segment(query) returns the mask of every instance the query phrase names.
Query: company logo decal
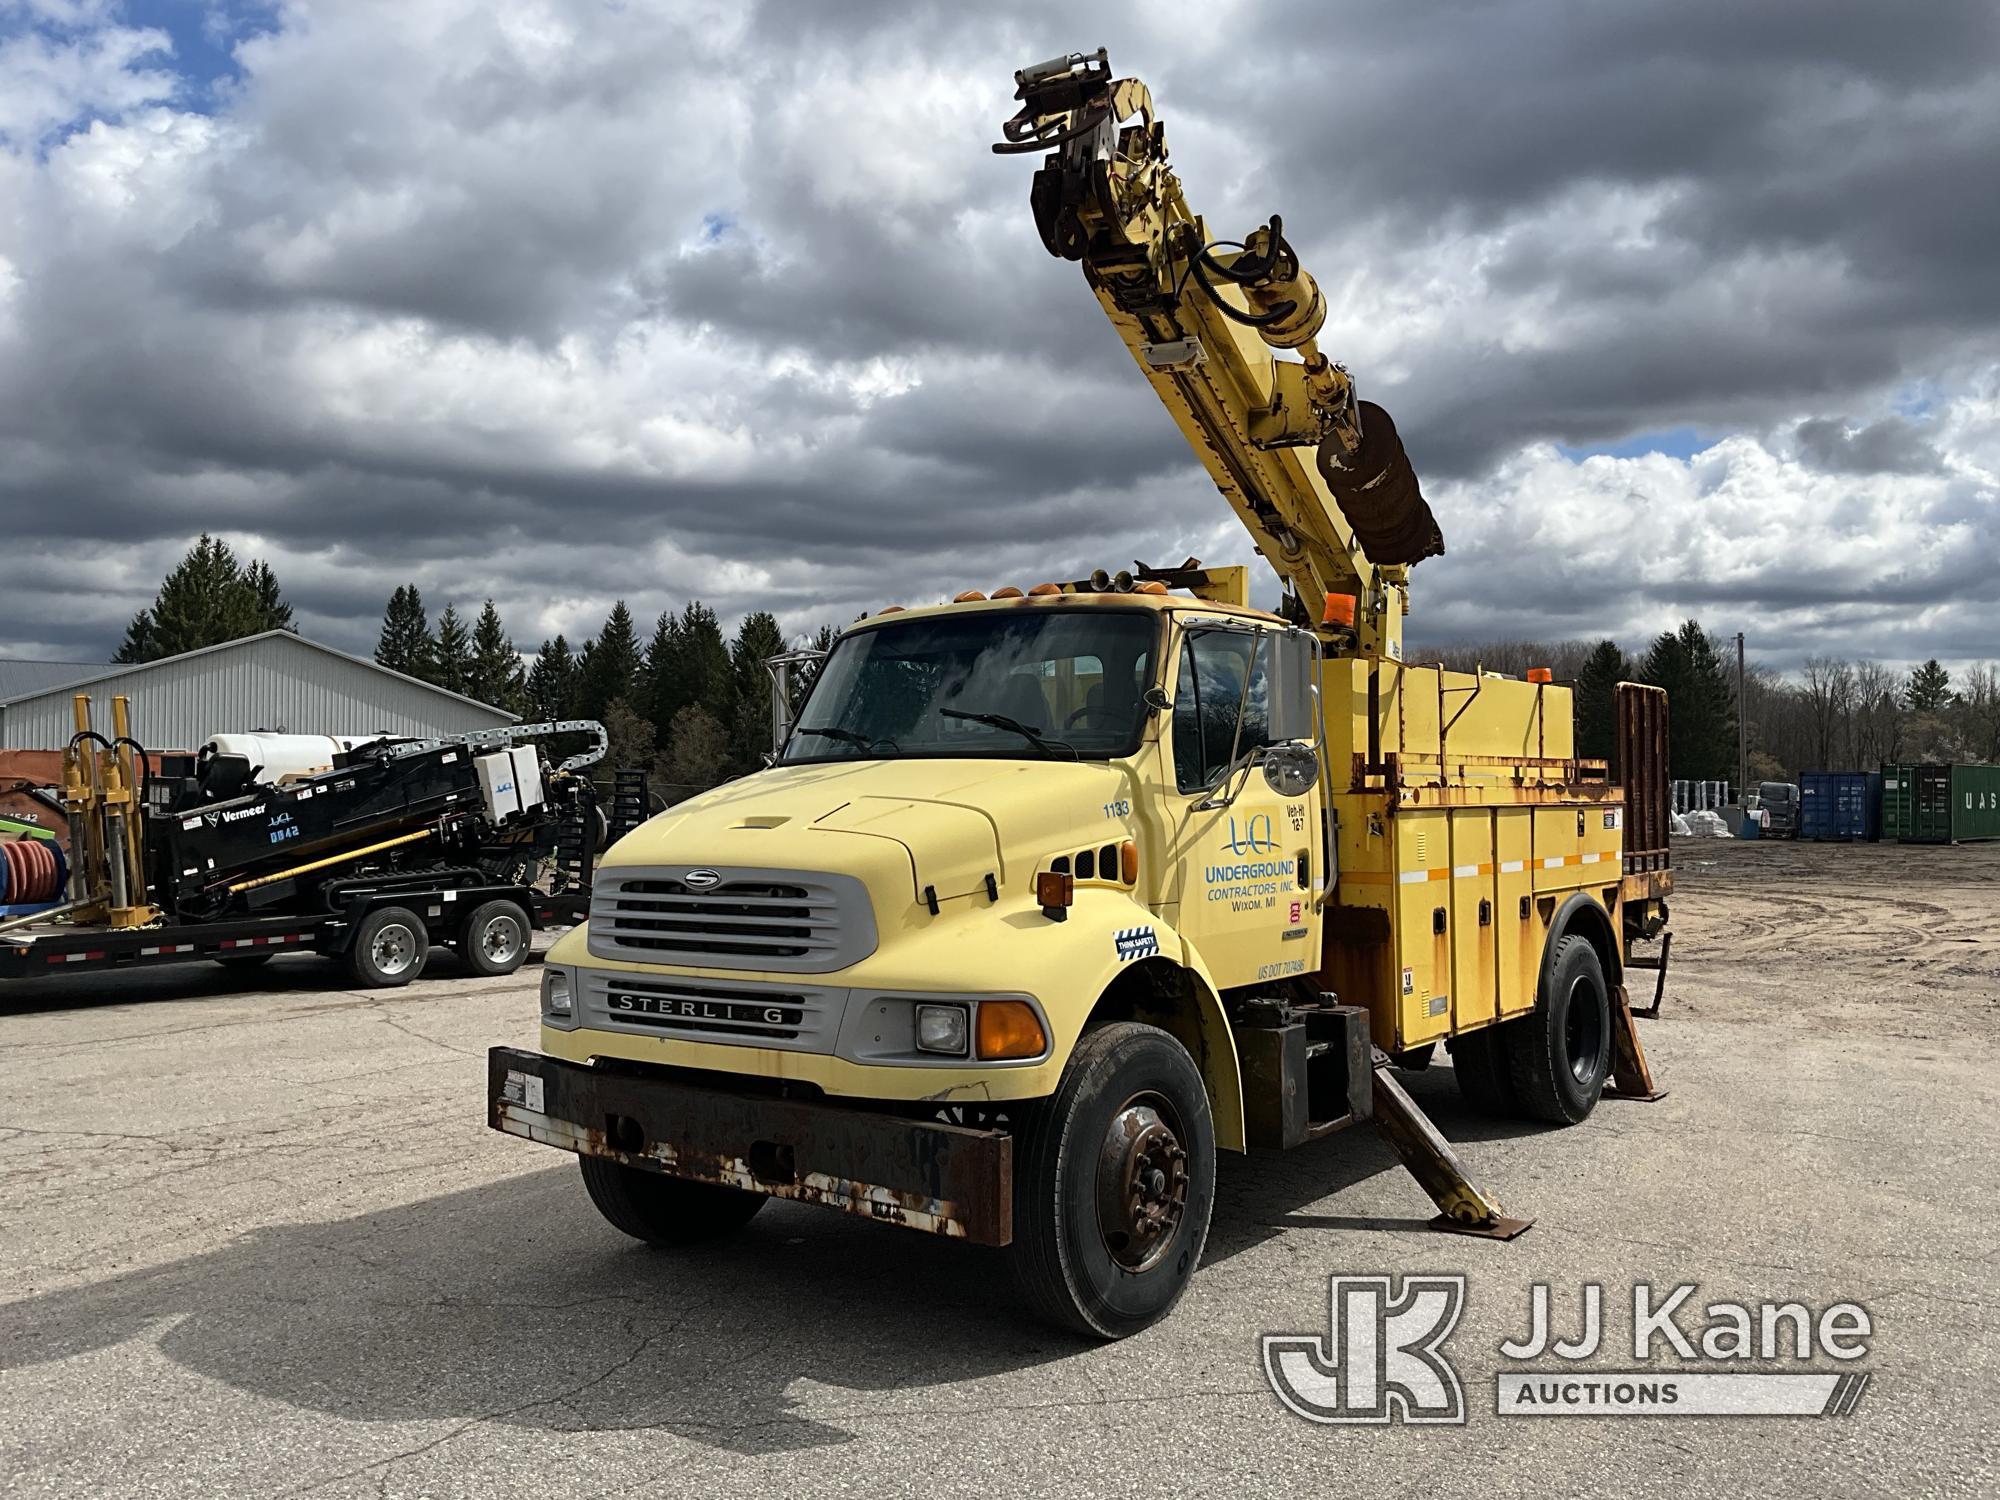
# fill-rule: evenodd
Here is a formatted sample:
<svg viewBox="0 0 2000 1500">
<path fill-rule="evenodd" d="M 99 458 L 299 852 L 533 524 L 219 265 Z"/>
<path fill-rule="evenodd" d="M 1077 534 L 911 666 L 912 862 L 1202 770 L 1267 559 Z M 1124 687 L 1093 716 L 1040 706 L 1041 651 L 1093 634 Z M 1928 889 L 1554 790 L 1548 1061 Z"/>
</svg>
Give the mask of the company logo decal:
<svg viewBox="0 0 2000 1500">
<path fill-rule="evenodd" d="M 696 869 L 688 872 L 684 878 L 684 884 L 695 890 L 707 890 L 719 884 L 722 878 L 718 872 L 708 869 Z"/>
<path fill-rule="evenodd" d="M 1273 852 L 1279 847 L 1274 835 L 1272 820 L 1268 813 L 1258 813 L 1249 816 L 1240 835 L 1235 815 L 1229 817 L 1229 838 L 1226 847 L 1229 853 L 1241 857 L 1252 854 Z"/>
</svg>

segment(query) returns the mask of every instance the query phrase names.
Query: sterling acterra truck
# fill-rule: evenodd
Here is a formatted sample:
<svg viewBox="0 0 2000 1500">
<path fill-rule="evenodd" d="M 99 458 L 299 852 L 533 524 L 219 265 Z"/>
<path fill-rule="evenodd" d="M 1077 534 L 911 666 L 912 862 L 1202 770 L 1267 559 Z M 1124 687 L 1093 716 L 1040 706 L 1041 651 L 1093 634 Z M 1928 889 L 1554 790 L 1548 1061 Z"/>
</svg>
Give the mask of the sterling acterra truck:
<svg viewBox="0 0 2000 1500">
<path fill-rule="evenodd" d="M 1605 1089 L 1651 1094 L 1623 986 L 1632 943 L 1658 935 L 1666 916 L 1665 708 L 1653 689 L 1621 693 L 1619 774 L 1575 755 L 1571 691 L 1536 672 L 1525 681 L 1404 661 L 1409 569 L 1443 543 L 1391 423 L 1315 345 L 1325 306 L 1275 219 L 1225 250 L 1184 201 L 1144 85 L 1113 78 L 1101 51 L 1024 70 L 1002 152 L 1045 152 L 1031 202 L 1046 247 L 1072 261 L 1286 591 L 1278 614 L 1249 608 L 1247 569 L 1180 567 L 965 593 L 933 608 L 885 608 L 840 635 L 771 767 L 674 807 L 620 840 L 599 865 L 587 920 L 550 950 L 542 977 L 541 1050 L 493 1049 L 487 1103 L 494 1128 L 580 1154 L 584 1188 L 611 1225 L 653 1245 L 680 1245 L 736 1229 L 776 1196 L 1002 1247 L 1038 1311 L 1091 1337 L 1121 1337 L 1165 1315 L 1199 1263 L 1221 1152 L 1298 1147 L 1360 1120 L 1378 1123 L 1440 1208 L 1439 1227 L 1504 1236 L 1522 1228 L 1474 1185 L 1390 1074 L 1449 1048 L 1462 1093 L 1479 1108 L 1565 1124 L 1584 1119 Z"/>
</svg>

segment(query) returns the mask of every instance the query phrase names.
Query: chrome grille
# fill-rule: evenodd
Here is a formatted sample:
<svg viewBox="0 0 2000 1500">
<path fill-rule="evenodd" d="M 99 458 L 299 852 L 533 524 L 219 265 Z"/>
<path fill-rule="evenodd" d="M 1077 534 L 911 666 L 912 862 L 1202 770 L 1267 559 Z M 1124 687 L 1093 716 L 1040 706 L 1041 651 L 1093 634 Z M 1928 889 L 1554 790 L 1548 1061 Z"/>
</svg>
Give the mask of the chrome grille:
<svg viewBox="0 0 2000 1500">
<path fill-rule="evenodd" d="M 824 973 L 850 964 L 874 950 L 876 934 L 864 887 L 852 877 L 789 871 L 751 870 L 704 871 L 711 883 L 690 885 L 685 868 L 600 871 L 591 898 L 589 949 L 596 956 L 674 966 Z"/>
<path fill-rule="evenodd" d="M 594 1028 L 667 1036 L 678 1039 L 812 1052 L 832 1052 L 845 1006 L 847 990 L 803 985 L 778 986 L 720 983 L 634 975 L 617 971 L 583 970 L 578 977 L 583 1023 Z"/>
</svg>

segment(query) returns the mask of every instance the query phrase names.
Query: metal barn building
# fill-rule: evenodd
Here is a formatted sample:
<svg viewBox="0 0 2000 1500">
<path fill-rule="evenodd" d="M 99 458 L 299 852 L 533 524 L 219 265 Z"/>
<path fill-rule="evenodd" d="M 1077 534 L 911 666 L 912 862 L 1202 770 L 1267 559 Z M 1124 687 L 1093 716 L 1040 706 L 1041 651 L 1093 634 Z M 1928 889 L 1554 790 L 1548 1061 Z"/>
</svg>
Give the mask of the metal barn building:
<svg viewBox="0 0 2000 1500">
<path fill-rule="evenodd" d="M 99 667 L 21 662 L 0 664 L 0 681 L 0 749 L 60 749 L 73 734 L 72 697 L 81 691 L 92 696 L 97 728 L 109 733 L 111 698 L 129 696 L 134 737 L 150 748 L 191 750 L 219 732 L 265 731 L 332 735 L 421 735 L 493 728 L 515 722 L 516 716 L 288 632 L 277 630 L 139 665 Z"/>
</svg>

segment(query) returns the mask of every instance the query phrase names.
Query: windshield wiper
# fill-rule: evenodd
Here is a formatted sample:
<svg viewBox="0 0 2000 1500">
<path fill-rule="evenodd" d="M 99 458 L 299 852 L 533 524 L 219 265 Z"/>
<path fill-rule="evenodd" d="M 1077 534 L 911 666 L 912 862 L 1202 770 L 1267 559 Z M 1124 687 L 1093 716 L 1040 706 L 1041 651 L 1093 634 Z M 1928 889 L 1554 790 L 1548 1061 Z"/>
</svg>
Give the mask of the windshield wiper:
<svg viewBox="0 0 2000 1500">
<path fill-rule="evenodd" d="M 938 711 L 945 717 L 981 723 L 1021 735 L 1051 758 L 1056 758 L 1058 750 L 1065 751 L 1072 760 L 1079 758 L 1076 748 L 1068 742 L 1044 736 L 1036 729 L 1006 715 L 943 708 Z"/>
<path fill-rule="evenodd" d="M 899 752 L 900 748 L 895 741 L 884 738 L 872 738 L 864 734 L 836 726 L 801 726 L 795 728 L 794 733 L 815 735 L 858 746 L 864 749 L 872 749 L 879 744 L 888 746 L 891 751 Z"/>
</svg>

